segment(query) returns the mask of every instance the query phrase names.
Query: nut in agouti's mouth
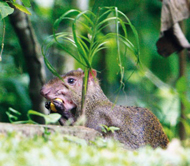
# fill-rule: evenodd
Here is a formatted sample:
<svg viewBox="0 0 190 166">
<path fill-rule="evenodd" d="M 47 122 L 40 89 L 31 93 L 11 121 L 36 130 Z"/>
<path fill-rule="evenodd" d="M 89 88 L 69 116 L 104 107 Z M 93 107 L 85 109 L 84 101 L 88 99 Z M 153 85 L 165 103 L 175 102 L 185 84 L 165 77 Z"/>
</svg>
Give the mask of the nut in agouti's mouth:
<svg viewBox="0 0 190 166">
<path fill-rule="evenodd" d="M 57 110 L 53 102 L 52 103 L 51 101 L 50 106 L 51 111 L 56 112 L 57 112 Z M 60 102 L 63 103 L 63 102 L 60 98 L 56 98 L 54 101 Z"/>
<path fill-rule="evenodd" d="M 53 112 L 58 112 L 67 110 L 68 111 L 69 111 L 77 106 L 73 103 L 73 101 L 69 99 L 68 99 L 65 97 L 61 98 L 56 98 L 50 101 L 47 101 L 45 105 L 45 107 Z"/>
<path fill-rule="evenodd" d="M 60 105 L 64 103 L 64 101 L 62 99 L 58 98 L 54 99 L 54 100 L 50 102 L 51 101 L 46 102 L 45 106 L 48 110 L 49 109 L 54 112 L 55 112 L 59 111 L 57 110 L 55 105 L 54 102 L 59 102 L 60 104 Z"/>
</svg>

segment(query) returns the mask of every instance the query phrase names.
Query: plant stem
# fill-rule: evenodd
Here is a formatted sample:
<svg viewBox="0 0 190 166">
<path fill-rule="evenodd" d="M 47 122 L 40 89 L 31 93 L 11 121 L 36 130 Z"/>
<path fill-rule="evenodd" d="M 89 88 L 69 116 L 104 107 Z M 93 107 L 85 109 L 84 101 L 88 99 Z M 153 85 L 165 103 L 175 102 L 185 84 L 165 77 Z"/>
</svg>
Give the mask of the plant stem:
<svg viewBox="0 0 190 166">
<path fill-rule="evenodd" d="M 2 55 L 4 47 L 4 43 L 5 33 L 5 20 L 3 18 L 3 32 L 2 41 L 1 48 L 0 57 L 0 61 L 2 61 Z"/>
<path fill-rule="evenodd" d="M 181 119 L 179 123 L 179 136 L 181 140 L 184 140 L 186 137 L 185 124 L 184 126 L 183 120 L 184 122 L 186 118 L 185 115 L 185 106 L 182 101 L 181 99 L 180 104 L 180 119 Z M 184 50 L 180 52 L 179 55 L 179 78 L 183 76 L 186 77 L 186 71 L 185 73 L 186 67 L 186 55 Z M 181 30 L 182 28 L 183 32 L 185 27 L 184 22 L 180 22 Z"/>
<path fill-rule="evenodd" d="M 183 123 L 184 120 L 185 122 L 185 107 L 182 101 L 180 101 L 180 119 L 181 119 L 179 123 L 179 136 L 181 140 L 184 140 L 186 138 L 186 134 L 185 127 Z M 179 55 L 179 77 L 185 76 L 186 74 L 185 75 L 186 62 L 186 58 L 184 50 L 180 52 Z"/>
</svg>

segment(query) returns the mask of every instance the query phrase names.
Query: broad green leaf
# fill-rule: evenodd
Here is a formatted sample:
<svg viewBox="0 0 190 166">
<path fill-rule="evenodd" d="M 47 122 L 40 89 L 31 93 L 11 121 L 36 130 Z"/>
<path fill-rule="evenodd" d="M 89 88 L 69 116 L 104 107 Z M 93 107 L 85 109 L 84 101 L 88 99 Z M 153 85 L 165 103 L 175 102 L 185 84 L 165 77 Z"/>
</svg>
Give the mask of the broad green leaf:
<svg viewBox="0 0 190 166">
<path fill-rule="evenodd" d="M 28 9 L 23 6 L 14 2 L 11 3 L 19 10 L 27 14 L 31 14 L 30 15 L 32 14 L 27 10 Z"/>
<path fill-rule="evenodd" d="M 29 7 L 31 7 L 30 0 L 21 0 L 24 5 L 24 6 Z"/>
<path fill-rule="evenodd" d="M 61 117 L 61 115 L 57 113 L 46 115 L 33 110 L 29 110 L 28 113 L 29 120 L 30 118 L 31 120 L 30 115 L 35 115 L 43 117 L 45 120 L 45 124 L 54 123 L 58 121 Z"/>
<path fill-rule="evenodd" d="M 45 115 L 43 116 L 45 120 L 45 122 L 46 124 L 55 123 L 61 118 L 61 115 L 57 113 L 52 113 L 54 114 Z"/>
<path fill-rule="evenodd" d="M 6 2 L 0 2 L 0 19 L 3 19 L 7 16 L 13 13 L 14 11 L 14 9 L 9 6 Z"/>
</svg>

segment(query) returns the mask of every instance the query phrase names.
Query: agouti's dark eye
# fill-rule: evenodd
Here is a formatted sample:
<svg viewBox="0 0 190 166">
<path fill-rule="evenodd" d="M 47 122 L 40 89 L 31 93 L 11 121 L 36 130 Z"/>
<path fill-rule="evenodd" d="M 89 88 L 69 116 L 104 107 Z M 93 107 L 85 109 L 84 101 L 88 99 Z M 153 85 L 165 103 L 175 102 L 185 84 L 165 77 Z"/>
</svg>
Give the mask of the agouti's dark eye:
<svg viewBox="0 0 190 166">
<path fill-rule="evenodd" d="M 75 83 L 75 79 L 73 78 L 69 78 L 67 81 L 68 83 L 72 85 L 73 84 Z"/>
</svg>

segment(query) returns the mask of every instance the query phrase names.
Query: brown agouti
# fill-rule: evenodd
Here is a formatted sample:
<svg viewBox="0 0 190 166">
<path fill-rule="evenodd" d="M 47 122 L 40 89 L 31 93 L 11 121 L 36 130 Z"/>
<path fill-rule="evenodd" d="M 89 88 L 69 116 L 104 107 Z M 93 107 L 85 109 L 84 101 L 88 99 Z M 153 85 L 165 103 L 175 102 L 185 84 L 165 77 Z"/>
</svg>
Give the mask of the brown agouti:
<svg viewBox="0 0 190 166">
<path fill-rule="evenodd" d="M 85 103 L 85 126 L 96 130 L 102 133 L 106 137 L 113 137 L 117 140 L 124 144 L 126 148 L 131 149 L 135 149 L 147 145 L 149 145 L 155 148 L 159 146 L 163 148 L 166 148 L 169 141 L 159 121 L 153 113 L 147 109 L 138 107 L 121 106 L 113 104 L 105 95 L 102 90 L 96 77 L 96 70 L 91 70 L 90 74 L 89 72 L 88 86 Z M 62 100 L 62 105 L 60 108 L 60 102 L 56 107 L 64 113 L 72 110 L 76 109 L 74 113 L 70 114 L 68 118 L 72 119 L 73 123 L 81 114 L 81 106 L 82 90 L 84 73 L 82 69 L 78 69 L 69 72 L 62 76 L 64 82 L 58 78 L 53 79 L 43 86 L 41 90 L 41 94 L 47 99 L 53 102 L 57 98 Z M 119 128 L 119 130 L 115 130 L 113 133 L 111 132 L 104 133 L 102 130 L 102 125 L 109 127 L 113 126 Z"/>
</svg>

